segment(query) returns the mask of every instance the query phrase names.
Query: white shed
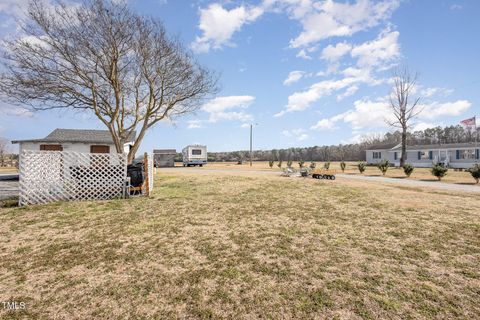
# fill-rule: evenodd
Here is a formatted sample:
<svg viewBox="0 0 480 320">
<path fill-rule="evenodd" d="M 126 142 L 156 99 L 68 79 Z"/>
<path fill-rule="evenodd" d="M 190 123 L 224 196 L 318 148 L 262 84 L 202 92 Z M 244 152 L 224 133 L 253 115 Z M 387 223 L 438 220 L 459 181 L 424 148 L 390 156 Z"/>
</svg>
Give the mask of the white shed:
<svg viewBox="0 0 480 320">
<path fill-rule="evenodd" d="M 113 140 L 109 131 L 108 130 L 60 129 L 56 129 L 42 139 L 13 140 L 12 143 L 19 144 L 19 155 L 25 150 L 61 151 L 72 151 L 86 153 L 117 153 Z M 135 140 L 136 132 L 132 131 L 128 136 L 124 144 L 124 153 L 128 153 Z"/>
</svg>

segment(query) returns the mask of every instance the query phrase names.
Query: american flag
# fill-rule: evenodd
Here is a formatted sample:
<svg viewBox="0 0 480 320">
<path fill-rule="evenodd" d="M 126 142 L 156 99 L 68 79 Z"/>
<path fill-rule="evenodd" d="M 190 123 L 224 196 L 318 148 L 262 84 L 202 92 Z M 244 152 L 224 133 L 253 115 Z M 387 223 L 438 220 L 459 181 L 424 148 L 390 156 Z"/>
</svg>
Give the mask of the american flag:
<svg viewBox="0 0 480 320">
<path fill-rule="evenodd" d="M 460 124 L 467 126 L 476 126 L 476 117 L 474 117 L 460 121 Z"/>
</svg>

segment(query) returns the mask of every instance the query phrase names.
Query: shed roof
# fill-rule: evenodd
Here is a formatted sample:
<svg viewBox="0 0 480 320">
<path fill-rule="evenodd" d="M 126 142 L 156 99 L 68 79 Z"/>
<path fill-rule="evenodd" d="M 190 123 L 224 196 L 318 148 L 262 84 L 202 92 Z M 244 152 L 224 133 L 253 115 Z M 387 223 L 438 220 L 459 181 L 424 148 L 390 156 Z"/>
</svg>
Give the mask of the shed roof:
<svg viewBox="0 0 480 320">
<path fill-rule="evenodd" d="M 155 154 L 176 154 L 176 150 L 174 149 L 154 149 L 153 152 Z"/>
<path fill-rule="evenodd" d="M 30 142 L 46 142 L 57 143 L 68 142 L 91 143 L 97 143 L 112 144 L 113 140 L 109 131 L 107 130 L 81 129 L 59 129 L 57 128 L 44 138 L 42 139 L 37 139 L 15 140 L 11 143 Z M 131 131 L 126 139 L 126 143 L 133 142 L 136 136 L 136 131 Z"/>
</svg>

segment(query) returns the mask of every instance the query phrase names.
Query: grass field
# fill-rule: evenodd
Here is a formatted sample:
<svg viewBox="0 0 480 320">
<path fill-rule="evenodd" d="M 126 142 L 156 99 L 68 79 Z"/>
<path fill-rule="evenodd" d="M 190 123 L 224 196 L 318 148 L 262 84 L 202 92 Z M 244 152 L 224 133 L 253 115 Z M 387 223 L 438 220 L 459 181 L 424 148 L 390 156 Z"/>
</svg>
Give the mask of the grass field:
<svg viewBox="0 0 480 320">
<path fill-rule="evenodd" d="M 26 302 L 26 310 L 10 311 L 0 310 L 0 319 L 92 319 L 237 318 L 400 319 L 472 319 L 480 317 L 480 195 L 441 192 L 409 187 L 378 185 L 346 180 L 330 181 L 260 175 L 213 173 L 156 175 L 156 188 L 151 197 L 105 202 L 59 203 L 42 206 L 0 209 L 0 301 Z"/>
<path fill-rule="evenodd" d="M 248 162 L 244 162 L 242 165 L 238 165 L 234 162 L 215 162 L 209 163 L 203 168 L 206 169 L 212 168 L 217 169 L 252 170 L 271 170 L 280 171 L 275 162 L 274 168 L 270 169 L 268 162 L 262 161 L 254 161 L 251 168 Z M 415 168 L 413 174 L 407 179 L 402 169 L 390 167 L 385 176 L 394 178 L 427 181 L 437 181 L 437 178 L 432 175 L 429 168 Z M 441 182 L 473 185 L 475 182 L 470 173 L 464 171 L 460 172 L 449 169 L 447 176 L 443 178 Z M 382 174 L 376 166 L 368 166 L 363 174 L 366 176 L 382 176 Z M 346 162 L 347 166 L 345 172 L 347 174 L 360 174 L 356 166 L 357 162 Z M 330 168 L 335 169 L 341 174 L 340 162 L 331 162 Z M 293 168 L 299 169 L 298 162 L 293 162 Z M 317 167 L 323 167 L 324 162 L 316 162 Z M 286 162 L 283 160 L 282 168 L 286 168 Z M 306 166 L 310 165 L 310 161 L 304 163 Z M 176 166 L 181 166 L 181 163 L 176 163 Z"/>
</svg>

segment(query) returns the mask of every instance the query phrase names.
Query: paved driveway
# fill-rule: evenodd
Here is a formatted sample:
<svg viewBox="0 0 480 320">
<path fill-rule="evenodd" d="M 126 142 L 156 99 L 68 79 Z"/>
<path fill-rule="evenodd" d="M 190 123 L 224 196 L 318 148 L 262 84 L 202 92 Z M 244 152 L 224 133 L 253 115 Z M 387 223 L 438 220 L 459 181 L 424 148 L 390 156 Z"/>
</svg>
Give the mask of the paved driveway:
<svg viewBox="0 0 480 320">
<path fill-rule="evenodd" d="M 452 191 L 475 192 L 480 192 L 480 185 L 468 185 L 444 183 L 433 181 L 421 181 L 408 179 L 404 179 L 384 177 L 377 177 L 356 175 L 340 174 L 335 175 L 342 179 L 347 179 L 367 181 L 374 183 L 381 183 L 394 184 L 406 186 L 439 189 Z M 277 171 L 246 170 L 232 169 L 222 169 L 192 168 L 176 167 L 174 168 L 158 168 L 159 172 L 180 172 L 203 173 L 213 172 L 230 173 L 236 173 L 243 174 L 247 173 L 264 174 L 271 174 L 278 175 L 281 173 Z"/>
<path fill-rule="evenodd" d="M 19 186 L 18 181 L 4 181 L 0 180 L 0 200 L 3 200 L 15 197 L 17 197 L 19 192 Z"/>
<path fill-rule="evenodd" d="M 18 174 L 14 173 L 10 174 L 0 174 L 0 200 L 3 200 L 15 197 L 17 197 L 19 192 Z"/>
</svg>

